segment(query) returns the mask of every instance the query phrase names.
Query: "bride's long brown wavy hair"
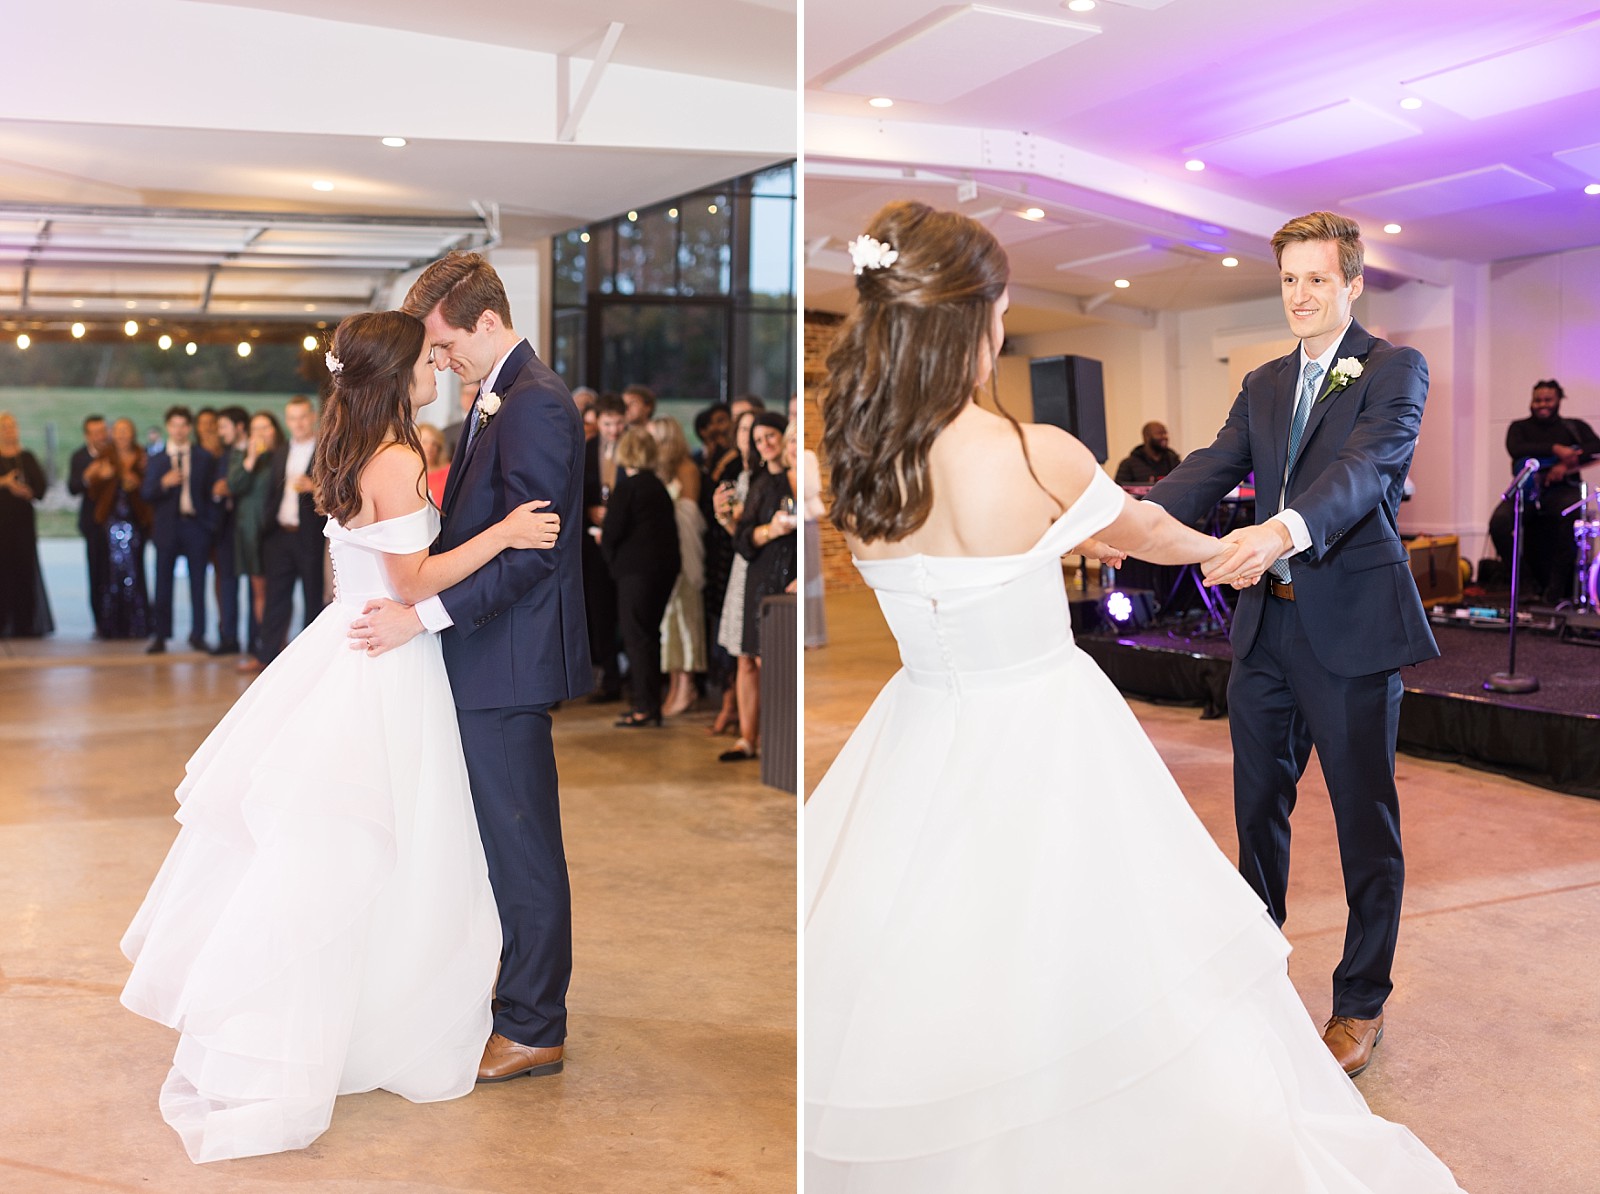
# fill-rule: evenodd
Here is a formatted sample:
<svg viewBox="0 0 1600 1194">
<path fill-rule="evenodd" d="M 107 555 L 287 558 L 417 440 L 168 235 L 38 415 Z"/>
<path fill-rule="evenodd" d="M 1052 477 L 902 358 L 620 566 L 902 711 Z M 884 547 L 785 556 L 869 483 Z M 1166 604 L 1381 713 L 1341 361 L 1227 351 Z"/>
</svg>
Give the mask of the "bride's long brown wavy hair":
<svg viewBox="0 0 1600 1194">
<path fill-rule="evenodd" d="M 422 351 L 425 338 L 423 322 L 401 311 L 380 311 L 352 315 L 340 323 L 333 338 L 332 353 L 342 367 L 332 376 L 333 387 L 324 403 L 312 468 L 318 511 L 347 525 L 363 508 L 359 484 L 362 470 L 387 440 L 404 443 L 418 454 L 420 476 L 425 474 L 424 456 L 417 436 L 410 398 L 414 367 Z"/>
<path fill-rule="evenodd" d="M 990 355 L 992 393 L 999 345 L 991 342 L 993 312 L 1009 281 L 1009 263 L 997 239 L 982 225 L 959 213 L 938 211 L 916 201 L 890 203 L 874 216 L 865 232 L 899 254 L 888 268 L 864 268 L 856 277 L 858 301 L 826 359 L 828 374 L 821 400 L 823 423 L 822 450 L 830 469 L 833 523 L 842 531 L 864 541 L 904 539 L 927 521 L 933 497 L 927 459 L 933 441 L 973 398 L 980 360 Z M 1002 414 L 1023 434 L 1015 419 L 1001 408 Z"/>
</svg>

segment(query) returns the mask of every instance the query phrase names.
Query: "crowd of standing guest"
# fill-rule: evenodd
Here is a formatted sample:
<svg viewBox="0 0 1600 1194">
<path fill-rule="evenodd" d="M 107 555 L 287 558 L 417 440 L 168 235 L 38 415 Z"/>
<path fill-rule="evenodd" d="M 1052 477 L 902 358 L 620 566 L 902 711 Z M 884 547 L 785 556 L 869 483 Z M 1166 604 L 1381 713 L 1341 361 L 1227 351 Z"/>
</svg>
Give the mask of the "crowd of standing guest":
<svg viewBox="0 0 1600 1194">
<path fill-rule="evenodd" d="M 677 419 L 655 416 L 657 398 L 647 386 L 630 385 L 619 395 L 574 390 L 589 435 L 585 482 L 585 595 L 592 657 L 598 672 L 594 702 L 621 700 L 624 659 L 631 709 L 616 724 L 627 727 L 653 725 L 691 710 L 705 696 L 720 704 L 709 732 L 737 734 L 736 743 L 718 756 L 727 763 L 756 759 L 759 750 L 760 608 L 765 597 L 792 589 L 797 567 L 794 447 L 790 419 L 767 411 L 754 395 L 707 406 L 692 421 L 699 448 L 692 451 Z"/>
</svg>

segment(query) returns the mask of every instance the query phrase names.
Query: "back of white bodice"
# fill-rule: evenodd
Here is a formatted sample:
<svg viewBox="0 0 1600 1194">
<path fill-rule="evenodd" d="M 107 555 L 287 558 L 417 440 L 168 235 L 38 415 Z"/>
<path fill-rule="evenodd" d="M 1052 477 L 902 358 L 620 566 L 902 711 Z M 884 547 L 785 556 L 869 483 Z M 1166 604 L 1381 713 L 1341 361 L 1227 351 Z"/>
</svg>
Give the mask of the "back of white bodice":
<svg viewBox="0 0 1600 1194">
<path fill-rule="evenodd" d="M 429 505 L 409 514 L 355 528 L 347 528 L 330 518 L 324 532 L 329 542 L 336 589 L 335 600 L 341 604 L 359 607 L 372 598 L 396 598 L 390 586 L 383 559 L 385 555 L 407 555 L 428 549 L 437 537 L 440 526 L 439 513 Z"/>
<path fill-rule="evenodd" d="M 858 569 L 875 592 L 908 672 L 916 679 L 936 684 L 957 679 L 998 681 L 1073 643 L 1060 557 L 1114 520 L 1122 509 L 1124 492 L 1097 469 L 1090 484 L 1030 550 L 1016 555 L 989 557 L 950 557 L 919 555 L 880 560 L 856 560 Z"/>
</svg>

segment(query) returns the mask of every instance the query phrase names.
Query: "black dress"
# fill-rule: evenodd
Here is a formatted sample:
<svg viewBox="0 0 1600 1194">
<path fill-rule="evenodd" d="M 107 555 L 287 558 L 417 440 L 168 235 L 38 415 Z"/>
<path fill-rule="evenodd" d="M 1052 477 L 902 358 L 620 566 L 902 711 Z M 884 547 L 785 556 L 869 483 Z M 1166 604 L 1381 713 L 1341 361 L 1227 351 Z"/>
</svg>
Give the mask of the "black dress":
<svg viewBox="0 0 1600 1194">
<path fill-rule="evenodd" d="M 661 713 L 660 626 L 681 566 L 674 501 L 656 474 L 643 469 L 630 476 L 620 467 L 607 504 L 600 547 L 616 585 L 618 621 L 628 662 L 633 711 L 655 719 Z"/>
<path fill-rule="evenodd" d="M 0 477 L 17 470 L 34 497 L 27 499 L 15 495 L 8 489 L 0 489 L 0 638 L 44 636 L 54 630 L 38 558 L 34 503 L 45 493 L 46 481 L 38 460 L 24 449 L 18 455 L 0 455 Z"/>
<path fill-rule="evenodd" d="M 797 535 L 792 532 L 770 540 L 758 548 L 753 540 L 755 528 L 768 523 L 786 499 L 792 504 L 795 496 L 786 471 L 774 473 L 764 470 L 753 476 L 743 513 L 734 536 L 734 546 L 749 562 L 744 594 L 745 608 L 741 654 L 751 657 L 759 657 L 761 603 L 765 597 L 783 593 L 797 575 Z"/>
</svg>

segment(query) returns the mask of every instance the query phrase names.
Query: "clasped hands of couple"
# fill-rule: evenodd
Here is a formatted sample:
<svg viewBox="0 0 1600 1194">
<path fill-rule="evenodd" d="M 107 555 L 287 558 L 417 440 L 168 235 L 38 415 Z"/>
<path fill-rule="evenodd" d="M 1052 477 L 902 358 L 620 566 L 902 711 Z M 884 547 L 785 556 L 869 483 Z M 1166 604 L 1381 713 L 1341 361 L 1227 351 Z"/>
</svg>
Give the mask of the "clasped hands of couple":
<svg viewBox="0 0 1600 1194">
<path fill-rule="evenodd" d="M 1203 582 L 1208 588 L 1229 585 L 1238 590 L 1250 587 L 1259 581 L 1269 566 L 1293 550 L 1293 542 L 1287 527 L 1280 522 L 1270 521 L 1263 524 L 1241 527 L 1216 540 L 1218 552 L 1201 563 Z M 1128 554 L 1092 538 L 1079 545 L 1071 554 L 1080 554 L 1113 567 L 1121 567 Z"/>
</svg>

